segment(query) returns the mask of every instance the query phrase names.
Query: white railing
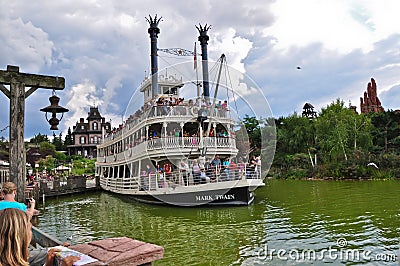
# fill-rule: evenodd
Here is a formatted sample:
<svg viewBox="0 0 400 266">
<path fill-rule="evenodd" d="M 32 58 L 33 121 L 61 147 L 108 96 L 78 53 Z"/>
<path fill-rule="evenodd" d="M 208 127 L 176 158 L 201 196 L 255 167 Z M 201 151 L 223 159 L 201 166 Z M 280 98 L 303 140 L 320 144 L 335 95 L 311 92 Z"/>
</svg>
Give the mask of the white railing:
<svg viewBox="0 0 400 266">
<path fill-rule="evenodd" d="M 152 139 L 147 141 L 147 150 L 152 150 L 168 148 L 189 148 L 202 146 L 200 144 L 200 137 L 165 137 L 161 138 Z M 235 139 L 231 138 L 203 137 L 203 146 L 207 147 L 224 148 L 228 147 L 229 148 L 236 148 L 236 144 Z"/>
<path fill-rule="evenodd" d="M 156 150 L 176 148 L 175 149 L 193 148 L 197 148 L 201 146 L 205 147 L 216 148 L 229 148 L 236 149 L 236 142 L 234 138 L 226 137 L 202 137 L 203 144 L 201 145 L 200 141 L 201 141 L 200 137 L 192 136 L 194 137 L 168 137 L 156 138 L 145 141 L 140 143 L 121 152 L 108 155 L 109 156 L 98 155 L 98 162 L 102 163 L 109 162 L 117 162 L 124 159 L 129 158 L 133 155 L 137 155 L 147 151 Z"/>
<path fill-rule="evenodd" d="M 112 140 L 120 136 L 127 130 L 132 128 L 144 120 L 148 118 L 157 117 L 184 117 L 187 119 L 198 117 L 198 113 L 199 109 L 205 110 L 205 114 L 209 117 L 222 118 L 229 118 L 229 110 L 225 109 L 219 109 L 215 108 L 212 111 L 210 107 L 206 108 L 195 106 L 191 106 L 187 105 L 163 106 L 154 106 L 146 111 L 139 115 L 132 115 L 126 122 L 123 128 L 119 129 L 118 130 L 103 137 L 104 141 Z"/>
<path fill-rule="evenodd" d="M 238 164 L 236 168 L 232 169 L 228 167 L 227 169 L 219 167 L 206 171 L 205 177 L 203 177 L 199 174 L 190 173 L 179 171 L 175 171 L 169 174 L 162 173 L 145 175 L 139 177 L 121 178 L 104 177 L 99 179 L 102 186 L 115 191 L 130 190 L 155 191 L 160 189 L 169 188 L 175 188 L 181 186 L 194 186 L 209 183 L 215 183 L 238 180 L 251 179 L 262 179 L 261 174 L 261 167 L 258 165 Z"/>
</svg>

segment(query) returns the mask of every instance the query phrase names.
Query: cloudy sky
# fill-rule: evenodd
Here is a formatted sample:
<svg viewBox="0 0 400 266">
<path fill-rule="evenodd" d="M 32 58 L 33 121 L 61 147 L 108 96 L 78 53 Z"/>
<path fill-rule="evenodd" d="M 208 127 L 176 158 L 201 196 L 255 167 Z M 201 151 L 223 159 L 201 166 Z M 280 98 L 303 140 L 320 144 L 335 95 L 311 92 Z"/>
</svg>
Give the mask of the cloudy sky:
<svg viewBox="0 0 400 266">
<path fill-rule="evenodd" d="M 226 53 L 228 63 L 251 78 L 265 94 L 275 117 L 286 116 L 300 111 L 305 102 L 311 102 L 318 110 L 337 98 L 357 106 L 359 111 L 359 97 L 362 96 L 371 77 L 375 78 L 378 86 L 378 94 L 385 109 L 400 109 L 400 26 L 398 22 L 399 0 L 376 1 L 328 0 L 284 0 L 274 1 L 262 0 L 238 1 L 232 0 L 165 1 L 146 0 L 117 1 L 107 0 L 75 1 L 68 0 L 44 1 L 0 0 L 2 11 L 0 18 L 0 69 L 6 69 L 6 65 L 19 65 L 21 72 L 63 76 L 66 80 L 66 89 L 56 94 L 61 97 L 61 105 L 70 109 L 59 126 L 64 133 L 78 121 L 79 117 L 86 117 L 90 105 L 99 106 L 101 113 L 115 125 L 120 123 L 131 97 L 150 69 L 148 27 L 145 16 L 157 14 L 164 18 L 160 25 L 159 48 L 181 47 L 192 50 L 197 37 L 196 24 L 211 24 L 209 48 L 209 58 L 216 60 L 221 53 Z M 29 138 L 38 133 L 52 135 L 48 125 L 39 109 L 48 105 L 49 90 L 39 89 L 26 100 L 25 138 Z M 1 93 L 0 131 L 9 123 L 9 103 L 7 98 Z M 8 137 L 8 129 L 0 132 L 0 136 Z"/>
</svg>

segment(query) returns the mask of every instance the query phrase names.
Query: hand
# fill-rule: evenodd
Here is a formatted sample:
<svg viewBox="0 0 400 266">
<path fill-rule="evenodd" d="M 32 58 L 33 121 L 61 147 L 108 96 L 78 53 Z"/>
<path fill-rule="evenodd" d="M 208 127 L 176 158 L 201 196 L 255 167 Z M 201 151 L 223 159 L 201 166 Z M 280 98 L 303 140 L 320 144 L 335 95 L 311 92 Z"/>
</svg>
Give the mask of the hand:
<svg viewBox="0 0 400 266">
<path fill-rule="evenodd" d="M 52 248 L 48 250 L 46 258 L 46 262 L 45 266 L 53 266 L 54 264 L 54 260 L 56 256 L 56 253 L 61 251 L 61 249 L 56 248 Z"/>
<path fill-rule="evenodd" d="M 66 247 L 70 246 L 70 243 L 68 242 L 64 242 L 60 245 Z"/>
<path fill-rule="evenodd" d="M 69 256 L 65 257 L 62 261 L 61 266 L 73 266 L 73 265 L 75 262 L 80 260 L 80 257 L 78 256 Z"/>
<path fill-rule="evenodd" d="M 34 198 L 30 198 L 29 201 L 29 202 L 31 205 L 32 207 L 32 205 L 35 206 L 35 199 Z"/>
<path fill-rule="evenodd" d="M 57 253 L 61 251 L 61 249 L 57 248 L 52 248 L 47 252 L 46 262 L 45 266 L 52 266 L 54 265 L 54 261 L 56 257 Z M 75 262 L 80 260 L 80 257 L 78 256 L 68 256 L 64 258 L 61 263 L 60 266 L 72 266 L 74 263 Z"/>
</svg>

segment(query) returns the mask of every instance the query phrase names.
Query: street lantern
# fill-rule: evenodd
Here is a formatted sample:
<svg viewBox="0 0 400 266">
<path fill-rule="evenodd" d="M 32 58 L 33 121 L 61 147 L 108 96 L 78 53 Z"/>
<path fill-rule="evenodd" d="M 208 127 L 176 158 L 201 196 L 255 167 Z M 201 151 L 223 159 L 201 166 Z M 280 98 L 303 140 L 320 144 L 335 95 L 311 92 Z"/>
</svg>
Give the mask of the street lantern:
<svg viewBox="0 0 400 266">
<path fill-rule="evenodd" d="M 53 90 L 53 95 L 49 98 L 50 104 L 51 105 L 41 109 L 40 110 L 40 111 L 45 112 L 46 119 L 49 123 L 51 125 L 50 130 L 58 130 L 58 125 L 61 120 L 62 120 L 63 116 L 64 113 L 69 111 L 69 110 L 59 105 L 60 98 L 59 97 L 55 95 L 54 91 Z M 48 120 L 47 113 L 51 113 L 52 117 Z M 59 120 L 57 117 L 57 113 L 61 113 L 61 117 Z"/>
</svg>

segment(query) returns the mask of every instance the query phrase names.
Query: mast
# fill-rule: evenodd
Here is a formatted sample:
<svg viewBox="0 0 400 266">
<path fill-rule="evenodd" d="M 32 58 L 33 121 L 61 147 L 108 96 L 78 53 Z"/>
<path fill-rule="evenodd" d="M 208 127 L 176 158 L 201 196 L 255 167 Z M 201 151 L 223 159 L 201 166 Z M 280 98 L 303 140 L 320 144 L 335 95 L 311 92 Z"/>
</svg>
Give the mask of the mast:
<svg viewBox="0 0 400 266">
<path fill-rule="evenodd" d="M 161 21 L 162 17 L 158 18 L 156 14 L 154 18 L 152 18 L 149 14 L 149 18 L 146 18 L 146 19 L 150 26 L 148 30 L 151 42 L 151 65 L 152 83 L 151 81 L 152 87 L 152 98 L 153 98 L 159 93 L 158 86 L 158 74 L 157 76 L 158 69 L 157 46 L 157 42 L 158 34 L 160 33 L 160 29 L 158 27 L 158 23 Z"/>
<path fill-rule="evenodd" d="M 216 99 L 218 94 L 219 84 L 222 70 L 224 62 L 226 58 L 225 59 L 225 54 L 223 54 L 219 57 L 221 58 L 217 61 L 220 61 L 220 67 L 218 73 L 218 74 L 215 91 L 214 93 L 213 102 L 210 109 L 211 114 L 215 113 L 214 112 L 215 107 L 216 103 Z M 211 120 L 208 124 L 208 126 L 206 132 L 206 136 L 210 135 L 209 134 L 211 122 Z"/>
<path fill-rule="evenodd" d="M 199 31 L 199 35 L 198 39 L 201 45 L 202 55 L 202 62 L 203 82 L 203 93 L 205 101 L 208 103 L 209 99 L 209 83 L 208 62 L 208 57 L 207 48 L 209 37 L 206 32 L 211 28 L 211 25 L 209 25 L 205 24 L 203 28 L 199 23 L 199 26 L 196 26 L 197 30 Z"/>
</svg>

